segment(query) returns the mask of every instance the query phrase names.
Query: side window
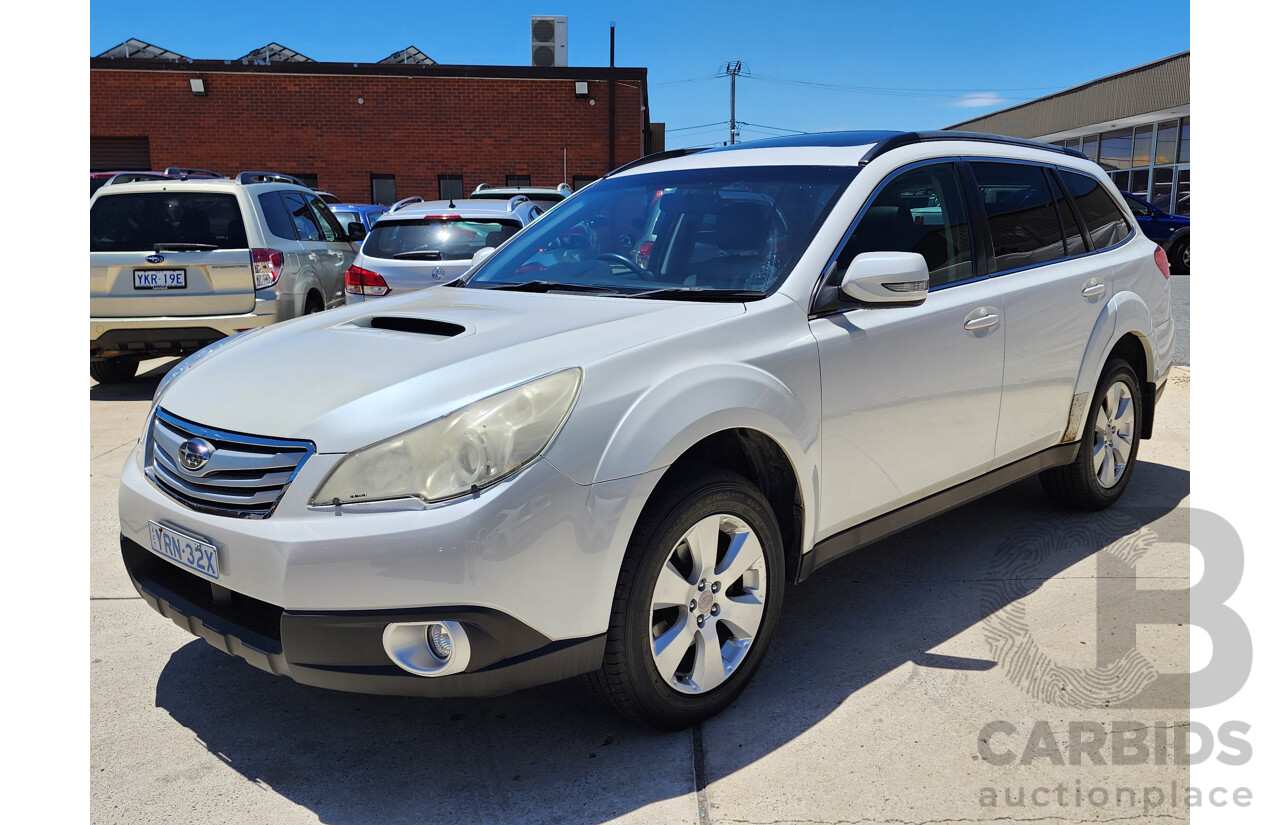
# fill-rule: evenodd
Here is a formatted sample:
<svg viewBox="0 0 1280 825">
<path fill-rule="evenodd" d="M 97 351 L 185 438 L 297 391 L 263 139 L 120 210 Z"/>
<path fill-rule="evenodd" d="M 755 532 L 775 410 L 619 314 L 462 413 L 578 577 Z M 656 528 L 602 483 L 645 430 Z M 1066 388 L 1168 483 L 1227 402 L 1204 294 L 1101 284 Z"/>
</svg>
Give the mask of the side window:
<svg viewBox="0 0 1280 825">
<path fill-rule="evenodd" d="M 322 237 L 321 230 L 317 219 L 303 196 L 297 192 L 281 192 L 280 196 L 290 216 L 299 240 L 308 241 L 319 241 Z"/>
<path fill-rule="evenodd" d="M 1118 206 L 1100 182 L 1088 175 L 1068 170 L 1062 170 L 1063 179 L 1083 218 L 1094 249 L 1104 249 L 1123 241 L 1129 234 L 1131 228 Z"/>
<path fill-rule="evenodd" d="M 1046 175 L 1049 181 L 1051 191 L 1066 237 L 1066 251 L 1068 256 L 1074 256 L 1086 253 L 1088 249 L 1084 241 L 1082 229 L 1069 200 L 1052 172 L 1046 169 Z"/>
<path fill-rule="evenodd" d="M 1152 213 L 1149 207 L 1144 203 L 1132 197 L 1126 197 L 1125 200 L 1130 209 L 1136 217 L 1150 217 Z"/>
<path fill-rule="evenodd" d="M 866 209 L 840 253 L 832 283 L 838 286 L 852 260 L 861 253 L 872 251 L 891 251 L 914 252 L 923 255 L 930 274 L 930 287 L 936 287 L 969 279 L 973 276 L 972 249 L 969 220 L 965 212 L 958 176 L 953 163 L 941 163 L 911 169 L 890 180 Z"/>
<path fill-rule="evenodd" d="M 282 239 L 293 240 L 297 239 L 292 218 L 281 197 L 279 192 L 267 192 L 259 195 L 258 199 L 271 234 Z"/>
<path fill-rule="evenodd" d="M 1035 165 L 992 162 L 974 162 L 972 166 L 983 202 L 994 250 L 994 271 L 1003 272 L 1060 259 L 1066 256 L 1062 227 L 1044 168 Z"/>
<path fill-rule="evenodd" d="M 327 205 L 318 197 L 309 197 L 308 201 L 314 211 L 323 238 L 327 243 L 345 239 L 345 233 Z"/>
</svg>

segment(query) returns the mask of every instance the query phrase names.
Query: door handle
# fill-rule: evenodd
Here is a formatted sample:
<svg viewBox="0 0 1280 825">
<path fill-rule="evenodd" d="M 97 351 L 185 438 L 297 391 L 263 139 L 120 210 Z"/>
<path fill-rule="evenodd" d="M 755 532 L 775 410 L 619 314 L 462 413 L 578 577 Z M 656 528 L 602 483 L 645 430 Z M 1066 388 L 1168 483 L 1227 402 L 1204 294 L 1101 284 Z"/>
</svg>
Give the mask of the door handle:
<svg viewBox="0 0 1280 825">
<path fill-rule="evenodd" d="M 1091 298 L 1102 295 L 1106 290 L 1106 284 L 1098 283 L 1086 286 L 1082 291 L 1082 297 Z"/>
<path fill-rule="evenodd" d="M 963 324 L 966 331 L 973 331 L 993 327 L 999 323 L 999 315 L 993 313 L 984 315 L 968 320 Z"/>
</svg>

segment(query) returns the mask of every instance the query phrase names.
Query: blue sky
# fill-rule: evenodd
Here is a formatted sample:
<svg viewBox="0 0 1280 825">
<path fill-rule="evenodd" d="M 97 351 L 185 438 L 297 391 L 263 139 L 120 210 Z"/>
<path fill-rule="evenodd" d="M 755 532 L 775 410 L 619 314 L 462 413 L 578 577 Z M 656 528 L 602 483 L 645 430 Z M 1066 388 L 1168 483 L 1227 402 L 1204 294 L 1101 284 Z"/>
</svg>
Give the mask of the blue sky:
<svg viewBox="0 0 1280 825">
<path fill-rule="evenodd" d="M 483 4 L 440 3 L 248 2 L 241 0 L 202 4 L 194 16 L 170 1 L 100 0 L 89 5 L 89 55 L 94 56 L 132 37 L 193 58 L 230 59 L 273 41 L 319 61 L 372 63 L 410 44 L 446 64 L 529 65 L 530 14 L 567 15 L 570 66 L 608 66 L 610 23 L 616 26 L 616 65 L 648 68 L 651 119 L 668 124 L 667 148 L 711 144 L 728 138 L 729 79 L 715 76 L 727 61 L 741 60 L 752 76 L 738 78 L 736 111 L 743 140 L 796 131 L 937 128 L 1190 49 L 1190 3 L 1116 0 L 1098 6 L 1093 21 L 1064 4 L 1036 2 L 830 2 L 786 3 L 745 0 L 736 3 L 664 2 L 616 4 L 570 0 L 534 4 L 493 1 Z"/>
</svg>

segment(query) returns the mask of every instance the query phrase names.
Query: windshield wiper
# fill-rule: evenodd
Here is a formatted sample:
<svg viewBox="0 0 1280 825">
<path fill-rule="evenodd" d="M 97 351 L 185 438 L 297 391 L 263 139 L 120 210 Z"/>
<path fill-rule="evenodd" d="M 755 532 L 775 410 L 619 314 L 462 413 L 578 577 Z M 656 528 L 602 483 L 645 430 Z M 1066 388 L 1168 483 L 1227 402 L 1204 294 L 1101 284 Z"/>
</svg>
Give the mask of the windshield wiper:
<svg viewBox="0 0 1280 825">
<path fill-rule="evenodd" d="M 554 291 L 577 292 L 593 294 L 608 294 L 615 295 L 620 294 L 619 290 L 609 287 L 585 284 L 566 283 L 544 280 L 532 280 L 527 282 L 509 283 L 500 283 L 492 286 L 478 287 L 496 290 L 536 292 L 544 293 Z"/>
<path fill-rule="evenodd" d="M 438 250 L 415 250 L 413 251 L 403 252 L 392 255 L 393 259 L 428 260 L 442 260 L 442 253 Z"/>
<path fill-rule="evenodd" d="M 758 300 L 767 297 L 767 293 L 759 290 L 741 289 L 722 289 L 693 286 L 682 286 L 680 287 L 668 287 L 631 293 L 627 293 L 624 297 L 635 298 L 661 298 L 683 300 L 717 301 L 724 300 Z"/>
<path fill-rule="evenodd" d="M 218 245 L 214 244 L 178 242 L 161 242 L 154 244 L 153 248 L 155 252 L 170 251 L 178 252 L 185 251 L 211 251 L 219 249 Z"/>
</svg>

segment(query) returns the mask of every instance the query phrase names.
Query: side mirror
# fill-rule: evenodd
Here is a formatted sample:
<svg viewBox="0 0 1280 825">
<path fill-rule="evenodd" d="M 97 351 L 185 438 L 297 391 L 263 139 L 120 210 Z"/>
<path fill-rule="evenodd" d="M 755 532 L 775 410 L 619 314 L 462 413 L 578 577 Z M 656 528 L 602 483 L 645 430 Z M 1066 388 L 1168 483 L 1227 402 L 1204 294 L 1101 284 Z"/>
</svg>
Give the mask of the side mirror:
<svg viewBox="0 0 1280 825">
<path fill-rule="evenodd" d="M 363 241 L 367 235 L 367 231 L 362 223 L 358 221 L 348 222 L 346 229 L 349 240 L 354 242 Z"/>
<path fill-rule="evenodd" d="M 920 304 L 926 299 L 929 285 L 929 272 L 923 256 L 917 253 L 904 252 L 874 251 L 858 254 L 850 264 L 841 282 L 841 290 L 847 296 L 865 304 L 888 306 L 912 306 Z"/>
<path fill-rule="evenodd" d="M 494 254 L 496 250 L 495 247 L 486 246 L 477 251 L 473 256 L 471 262 L 472 267 L 478 266 Z"/>
</svg>

